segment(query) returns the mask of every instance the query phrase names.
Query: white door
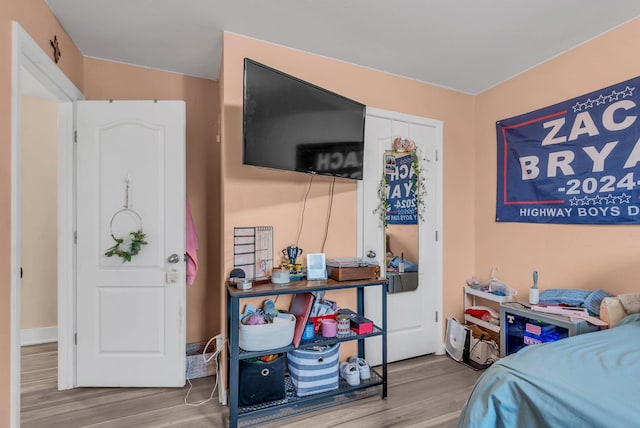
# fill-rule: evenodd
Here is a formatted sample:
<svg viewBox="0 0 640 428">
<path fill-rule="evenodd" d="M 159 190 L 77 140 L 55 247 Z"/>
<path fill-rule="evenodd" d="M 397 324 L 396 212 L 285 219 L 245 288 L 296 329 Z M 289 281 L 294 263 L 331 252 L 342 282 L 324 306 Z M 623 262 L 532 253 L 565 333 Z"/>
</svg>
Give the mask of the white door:
<svg viewBox="0 0 640 428">
<path fill-rule="evenodd" d="M 77 386 L 113 386 L 124 387 L 183 386 L 185 381 L 185 313 L 186 301 L 185 268 L 185 106 L 183 101 L 78 101 L 77 115 Z M 104 254 L 117 243 L 114 239 L 131 238 L 137 230 L 142 230 L 146 244 L 140 244 L 139 252 L 126 261 L 133 247 L 126 239 L 120 246 L 124 256 Z"/>
<path fill-rule="evenodd" d="M 362 215 L 360 253 L 365 257 L 371 250 L 380 265 L 385 267 L 385 232 L 379 216 L 373 212 L 378 205 L 378 190 L 383 171 L 383 158 L 385 150 L 391 150 L 393 137 L 407 137 L 415 142 L 421 154 L 421 169 L 425 178 L 426 190 L 424 220 L 418 222 L 418 285 L 416 290 L 387 294 L 387 343 L 388 361 L 391 362 L 441 351 L 442 325 L 442 238 L 441 234 L 442 212 L 442 174 L 441 170 L 442 138 L 442 122 L 434 120 L 375 109 L 367 108 L 365 132 L 364 176 L 360 191 Z M 365 316 L 379 323 L 382 317 L 380 287 L 375 287 L 365 292 Z M 370 364 L 379 364 L 382 360 L 379 336 L 365 340 L 365 355 Z"/>
</svg>

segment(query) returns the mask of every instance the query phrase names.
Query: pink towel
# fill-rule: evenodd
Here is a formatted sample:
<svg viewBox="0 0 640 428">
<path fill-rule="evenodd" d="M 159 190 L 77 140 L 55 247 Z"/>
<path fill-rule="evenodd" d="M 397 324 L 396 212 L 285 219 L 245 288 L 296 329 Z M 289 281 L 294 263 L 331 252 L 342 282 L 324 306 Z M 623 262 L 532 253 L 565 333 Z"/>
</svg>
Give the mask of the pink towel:
<svg viewBox="0 0 640 428">
<path fill-rule="evenodd" d="M 197 252 L 199 248 L 199 244 L 188 201 L 186 203 L 186 277 L 186 281 L 189 286 L 194 283 L 197 270 Z"/>
</svg>

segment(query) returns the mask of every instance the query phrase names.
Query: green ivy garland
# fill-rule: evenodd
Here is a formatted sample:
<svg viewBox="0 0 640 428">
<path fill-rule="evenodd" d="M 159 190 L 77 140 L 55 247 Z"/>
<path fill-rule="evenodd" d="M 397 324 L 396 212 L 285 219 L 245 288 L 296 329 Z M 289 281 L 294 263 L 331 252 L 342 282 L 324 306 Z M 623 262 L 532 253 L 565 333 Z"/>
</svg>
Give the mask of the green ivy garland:
<svg viewBox="0 0 640 428">
<path fill-rule="evenodd" d="M 373 211 L 373 213 L 378 215 L 383 226 L 385 229 L 387 226 L 387 212 L 390 206 L 386 197 L 387 189 L 388 185 L 386 177 L 386 173 L 384 170 L 379 184 L 378 191 L 378 197 L 379 203 L 377 207 Z"/>
<path fill-rule="evenodd" d="M 419 150 L 412 139 L 401 137 L 396 137 L 393 141 L 393 148 L 392 152 L 395 154 L 402 154 L 407 153 L 412 156 L 412 166 L 414 174 L 411 178 L 412 186 L 411 193 L 415 199 L 419 222 L 424 220 L 425 197 L 427 196 L 425 178 L 421 167 Z M 390 206 L 387 199 L 387 190 L 388 184 L 386 171 L 383 171 L 382 177 L 379 184 L 378 191 L 379 205 L 372 211 L 379 216 L 382 224 L 385 229 L 388 225 L 387 218 L 387 212 Z"/>
</svg>

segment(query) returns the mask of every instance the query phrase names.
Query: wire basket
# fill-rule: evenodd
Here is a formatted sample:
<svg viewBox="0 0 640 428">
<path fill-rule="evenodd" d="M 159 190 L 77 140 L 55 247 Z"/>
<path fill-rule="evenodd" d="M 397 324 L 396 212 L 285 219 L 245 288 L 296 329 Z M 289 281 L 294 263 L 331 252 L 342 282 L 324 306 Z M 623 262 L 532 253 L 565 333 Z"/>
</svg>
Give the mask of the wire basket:
<svg viewBox="0 0 640 428">
<path fill-rule="evenodd" d="M 186 350 L 186 378 L 189 379 L 199 378 L 214 375 L 216 372 L 215 359 L 211 358 L 214 354 L 216 350 L 211 348 L 205 352 L 208 342 L 187 343 Z"/>
</svg>

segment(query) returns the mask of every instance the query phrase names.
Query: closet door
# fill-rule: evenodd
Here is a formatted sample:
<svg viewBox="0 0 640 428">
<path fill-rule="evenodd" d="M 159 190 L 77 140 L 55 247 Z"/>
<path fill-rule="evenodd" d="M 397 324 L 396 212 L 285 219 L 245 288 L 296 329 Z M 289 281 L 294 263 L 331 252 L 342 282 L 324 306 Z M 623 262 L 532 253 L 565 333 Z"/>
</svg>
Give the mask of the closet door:
<svg viewBox="0 0 640 428">
<path fill-rule="evenodd" d="M 417 286 L 396 287 L 387 297 L 387 323 L 388 361 L 392 362 L 427 354 L 442 352 L 442 246 L 441 230 L 442 218 L 442 155 L 442 125 L 440 121 L 376 109 L 367 108 L 365 132 L 364 175 L 360 191 L 362 212 L 360 249 L 363 257 L 372 256 L 377 260 L 384 273 L 386 264 L 385 234 L 391 235 L 391 248 L 396 256 L 411 257 L 411 262 L 418 265 L 418 272 L 404 277 L 417 276 Z M 392 150 L 392 140 L 397 137 L 409 138 L 415 143 L 419 151 L 421 172 L 426 188 L 422 218 L 415 224 L 401 224 L 385 229 L 382 225 L 379 214 L 374 212 L 379 203 L 378 190 L 383 172 L 385 151 Z M 365 315 L 372 320 L 381 320 L 382 308 L 379 287 L 369 287 L 365 292 Z M 381 362 L 380 337 L 365 340 L 365 355 L 368 362 L 375 365 Z M 393 194 L 406 191 L 407 184 L 399 185 L 397 189 L 389 189 Z M 409 168 L 398 168 L 398 175 L 408 174 Z M 396 239 L 402 235 L 413 239 Z M 418 248 L 408 249 L 407 245 Z"/>
</svg>

